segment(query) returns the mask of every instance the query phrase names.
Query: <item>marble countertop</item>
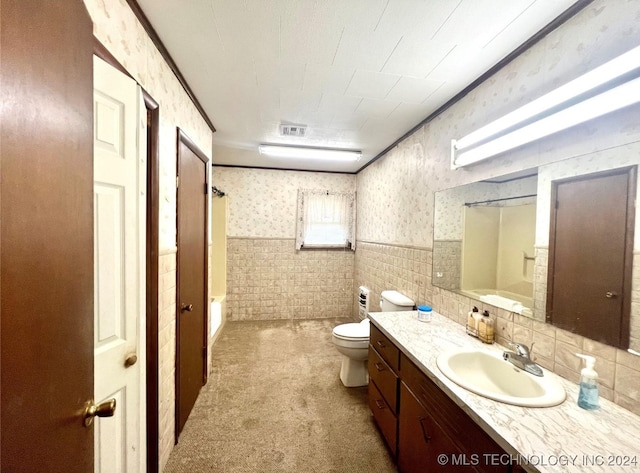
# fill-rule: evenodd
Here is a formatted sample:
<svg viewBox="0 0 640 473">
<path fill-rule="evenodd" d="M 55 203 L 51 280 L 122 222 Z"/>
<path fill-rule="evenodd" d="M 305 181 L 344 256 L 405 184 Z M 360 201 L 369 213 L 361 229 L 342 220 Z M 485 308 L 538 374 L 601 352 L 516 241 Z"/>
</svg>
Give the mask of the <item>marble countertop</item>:
<svg viewBox="0 0 640 473">
<path fill-rule="evenodd" d="M 464 327 L 434 312 L 431 323 L 417 321 L 417 311 L 400 312 L 369 312 L 369 319 L 386 335 L 431 379 L 509 454 L 510 458 L 488 460 L 493 461 L 518 463 L 528 471 L 544 473 L 549 472 L 640 472 L 640 417 L 605 399 L 600 398 L 600 410 L 587 411 L 577 407 L 578 386 L 546 370 L 545 376 L 555 377 L 561 382 L 567 394 L 567 398 L 559 407 L 531 408 L 514 406 L 489 399 L 468 391 L 446 378 L 437 367 L 436 358 L 440 353 L 461 348 L 475 348 L 501 354 L 505 347 L 485 344 L 465 333 Z"/>
</svg>

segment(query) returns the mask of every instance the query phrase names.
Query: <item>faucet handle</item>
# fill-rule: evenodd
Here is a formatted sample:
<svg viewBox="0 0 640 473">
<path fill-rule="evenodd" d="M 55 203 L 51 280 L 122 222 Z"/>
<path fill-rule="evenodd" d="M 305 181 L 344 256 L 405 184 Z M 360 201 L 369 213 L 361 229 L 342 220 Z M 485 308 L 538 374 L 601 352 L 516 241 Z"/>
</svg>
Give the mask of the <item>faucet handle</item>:
<svg viewBox="0 0 640 473">
<path fill-rule="evenodd" d="M 524 344 L 516 342 L 510 341 L 509 340 L 509 345 L 515 348 L 517 354 L 521 356 L 526 358 L 530 358 L 530 353 L 532 352 L 533 346 L 535 342 L 531 344 L 531 349 Z"/>
</svg>

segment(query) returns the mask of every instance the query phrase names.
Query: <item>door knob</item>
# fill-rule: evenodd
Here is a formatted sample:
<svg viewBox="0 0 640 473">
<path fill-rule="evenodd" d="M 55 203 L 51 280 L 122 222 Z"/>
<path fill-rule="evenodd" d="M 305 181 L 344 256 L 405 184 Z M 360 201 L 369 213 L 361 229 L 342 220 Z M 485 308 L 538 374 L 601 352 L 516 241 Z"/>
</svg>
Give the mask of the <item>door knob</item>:
<svg viewBox="0 0 640 473">
<path fill-rule="evenodd" d="M 130 367 L 136 364 L 137 360 L 137 356 L 135 353 L 127 356 L 125 360 L 124 365 L 126 368 Z"/>
<path fill-rule="evenodd" d="M 182 312 L 186 311 L 191 312 L 193 309 L 193 304 L 182 304 L 181 309 Z"/>
<path fill-rule="evenodd" d="M 114 415 L 116 407 L 116 400 L 112 398 L 97 405 L 93 404 L 91 400 L 85 410 L 83 418 L 85 428 L 91 426 L 95 417 L 111 417 Z"/>
<path fill-rule="evenodd" d="M 605 294 L 606 298 L 610 298 L 609 299 L 617 297 L 617 293 L 609 291 Z"/>
</svg>

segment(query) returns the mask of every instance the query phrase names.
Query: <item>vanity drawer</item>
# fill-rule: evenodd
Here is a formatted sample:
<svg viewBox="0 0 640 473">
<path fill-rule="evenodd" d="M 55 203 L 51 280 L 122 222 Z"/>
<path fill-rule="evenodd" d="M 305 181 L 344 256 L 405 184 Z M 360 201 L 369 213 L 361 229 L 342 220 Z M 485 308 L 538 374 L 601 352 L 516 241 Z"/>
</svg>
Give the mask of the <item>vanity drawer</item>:
<svg viewBox="0 0 640 473">
<path fill-rule="evenodd" d="M 478 454 L 482 460 L 484 454 L 500 454 L 504 453 L 503 449 L 495 443 L 491 437 L 485 432 L 452 400 L 412 362 L 402 353 L 401 358 L 401 377 L 403 381 L 418 401 L 439 425 L 444 433 L 457 445 L 461 452 L 469 454 Z M 475 467 L 480 471 L 507 471 L 504 466 L 495 467 L 488 465 L 481 464 Z M 405 398 L 401 398 L 400 405 L 402 410 L 405 402 Z"/>
<path fill-rule="evenodd" d="M 398 348 L 374 325 L 370 323 L 370 344 L 382 357 L 392 369 L 393 371 L 397 372 L 399 368 L 399 359 L 400 353 Z"/>
<path fill-rule="evenodd" d="M 393 413 L 397 413 L 397 401 L 398 377 L 388 364 L 384 361 L 377 351 L 370 346 L 368 357 L 368 367 L 370 382 L 373 381 L 379 391 L 383 396 Z"/>
<path fill-rule="evenodd" d="M 384 397 L 377 388 L 374 382 L 370 382 L 368 386 L 368 393 L 370 409 L 379 428 L 383 436 L 394 456 L 396 455 L 397 441 L 397 419 L 385 401 Z"/>
</svg>

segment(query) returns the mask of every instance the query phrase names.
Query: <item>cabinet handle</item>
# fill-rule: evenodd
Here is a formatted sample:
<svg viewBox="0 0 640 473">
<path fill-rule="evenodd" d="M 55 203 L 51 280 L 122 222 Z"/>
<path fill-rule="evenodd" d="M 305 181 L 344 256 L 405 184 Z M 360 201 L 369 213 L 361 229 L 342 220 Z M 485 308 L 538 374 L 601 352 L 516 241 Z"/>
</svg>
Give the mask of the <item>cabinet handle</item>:
<svg viewBox="0 0 640 473">
<path fill-rule="evenodd" d="M 385 408 L 385 405 L 383 401 L 378 399 L 374 401 L 376 402 L 375 403 L 378 408 L 382 410 L 383 409 Z"/>
<path fill-rule="evenodd" d="M 424 417 L 419 417 L 418 420 L 420 424 L 424 439 L 427 444 L 431 439 L 431 438 L 427 433 L 423 422 L 426 420 Z"/>
<path fill-rule="evenodd" d="M 376 369 L 380 372 L 385 370 L 384 364 L 383 366 L 380 362 L 376 362 L 375 365 Z"/>
<path fill-rule="evenodd" d="M 376 342 L 379 347 L 381 348 L 385 348 L 386 346 L 382 340 L 377 340 Z"/>
</svg>

